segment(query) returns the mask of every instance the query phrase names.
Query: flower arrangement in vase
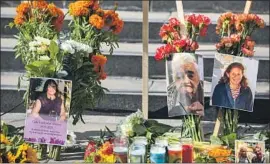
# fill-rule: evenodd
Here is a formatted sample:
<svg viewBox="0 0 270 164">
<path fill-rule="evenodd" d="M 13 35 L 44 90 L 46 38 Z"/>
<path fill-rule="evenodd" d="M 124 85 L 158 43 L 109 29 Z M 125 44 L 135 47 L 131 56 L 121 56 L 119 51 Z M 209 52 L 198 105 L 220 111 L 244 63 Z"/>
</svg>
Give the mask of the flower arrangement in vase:
<svg viewBox="0 0 270 164">
<path fill-rule="evenodd" d="M 180 33 L 180 31 L 184 31 L 180 25 L 181 22 L 175 18 L 170 18 L 168 23 L 164 24 L 160 29 L 159 35 L 162 39 L 162 41 L 166 44 L 156 49 L 155 59 L 159 61 L 160 60 L 166 60 L 166 71 L 168 71 L 167 66 L 168 68 L 167 61 L 172 61 L 173 59 L 184 55 L 184 53 L 189 53 L 190 56 L 197 58 L 195 51 L 199 48 L 198 39 L 200 36 L 202 37 L 206 36 L 207 30 L 210 23 L 210 19 L 203 15 L 198 15 L 193 14 L 185 16 L 185 33 Z M 188 134 L 184 137 L 192 137 L 196 141 L 201 141 L 202 137 L 200 125 L 200 116 L 191 114 L 189 114 L 184 117 L 183 122 L 183 126 L 184 130 L 183 134 Z M 169 80 L 169 84 L 167 83 L 170 87 L 176 79 L 174 72 L 172 77 L 167 77 L 167 80 Z M 172 103 L 168 100 L 168 109 L 171 110 L 176 105 L 169 105 Z M 175 92 L 179 89 L 174 88 L 176 89 L 172 89 L 173 94 L 171 95 L 176 95 Z M 201 107 L 203 111 L 203 103 L 198 103 Z M 167 72 L 167 76 L 171 76 L 169 72 Z M 172 98 L 172 100 L 176 101 L 176 98 Z M 172 65 L 175 63 L 173 60 Z M 170 81 L 171 78 L 174 81 Z M 169 114 L 170 117 L 170 111 Z"/>
<path fill-rule="evenodd" d="M 235 14 L 231 12 L 227 12 L 219 16 L 216 28 L 216 32 L 220 37 L 220 42 L 216 44 L 216 48 L 217 52 L 224 54 L 235 55 L 233 56 L 254 57 L 254 50 L 255 42 L 251 37 L 254 31 L 259 28 L 264 28 L 265 24 L 264 20 L 259 17 L 258 15 L 254 14 Z M 223 119 L 227 121 L 225 121 L 223 131 L 224 135 L 231 135 L 236 133 L 238 121 L 239 113 L 238 115 L 238 110 L 226 109 L 223 114 Z"/>
<path fill-rule="evenodd" d="M 83 111 L 88 108 L 94 108 L 97 102 L 99 102 L 104 95 L 107 89 L 101 86 L 101 80 L 105 80 L 107 76 L 105 69 L 105 65 L 107 61 L 107 57 L 102 54 L 101 46 L 109 46 L 109 54 L 112 54 L 114 49 L 118 46 L 118 34 L 122 31 L 124 23 L 119 17 L 116 11 L 117 7 L 117 4 L 113 10 L 104 10 L 101 8 L 98 0 L 89 0 L 87 1 L 77 1 L 69 4 L 68 11 L 72 18 L 71 22 L 69 23 L 70 33 L 70 38 L 71 42 L 77 42 L 77 44 L 83 44 L 90 47 L 92 51 L 76 51 L 74 54 L 70 53 L 66 59 L 65 70 L 72 76 L 70 76 L 73 81 L 72 101 L 70 115 L 72 115 L 74 119 L 73 124 L 76 124 L 79 120 L 83 121 L 82 116 Z"/>
</svg>

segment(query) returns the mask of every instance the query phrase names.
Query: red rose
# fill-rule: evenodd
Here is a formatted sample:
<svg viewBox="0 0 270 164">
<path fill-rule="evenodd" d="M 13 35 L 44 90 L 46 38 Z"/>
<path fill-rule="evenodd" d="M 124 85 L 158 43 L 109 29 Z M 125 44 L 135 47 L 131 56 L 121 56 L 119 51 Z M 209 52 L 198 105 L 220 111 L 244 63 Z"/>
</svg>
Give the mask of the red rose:
<svg viewBox="0 0 270 164">
<path fill-rule="evenodd" d="M 180 24 L 179 20 L 175 18 L 170 18 L 169 21 L 169 25 L 172 27 L 179 26 Z"/>
</svg>

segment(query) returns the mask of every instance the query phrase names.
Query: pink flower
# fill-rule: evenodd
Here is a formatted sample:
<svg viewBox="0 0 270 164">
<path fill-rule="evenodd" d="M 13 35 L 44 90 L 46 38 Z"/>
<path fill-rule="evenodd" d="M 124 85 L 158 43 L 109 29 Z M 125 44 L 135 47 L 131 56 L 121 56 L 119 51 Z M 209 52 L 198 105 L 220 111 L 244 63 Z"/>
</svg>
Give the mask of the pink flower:
<svg viewBox="0 0 270 164">
<path fill-rule="evenodd" d="M 179 26 L 180 24 L 179 20 L 175 18 L 170 18 L 169 21 L 169 25 L 172 27 Z"/>
<path fill-rule="evenodd" d="M 165 57 L 169 57 L 170 54 L 176 52 L 174 47 L 170 44 L 166 44 L 165 46 L 160 46 L 162 47 L 157 48 L 155 56 L 156 61 L 157 60 L 161 60 L 165 58 Z"/>
<path fill-rule="evenodd" d="M 173 45 L 179 48 L 181 48 L 185 46 L 186 44 L 186 40 L 182 39 L 180 40 L 175 40 L 173 41 Z"/>
</svg>

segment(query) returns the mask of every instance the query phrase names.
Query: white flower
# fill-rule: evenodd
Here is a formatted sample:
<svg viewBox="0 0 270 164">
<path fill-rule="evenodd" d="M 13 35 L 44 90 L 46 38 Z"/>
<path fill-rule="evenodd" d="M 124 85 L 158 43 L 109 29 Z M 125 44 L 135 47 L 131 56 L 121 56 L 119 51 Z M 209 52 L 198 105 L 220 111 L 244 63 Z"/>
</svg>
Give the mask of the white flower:
<svg viewBox="0 0 270 164">
<path fill-rule="evenodd" d="M 47 45 L 50 45 L 50 40 L 49 39 L 37 36 L 36 35 L 35 40 Z"/>
<path fill-rule="evenodd" d="M 74 54 L 75 52 L 75 51 L 71 45 L 67 43 L 62 43 L 60 47 L 61 49 L 71 54 Z"/>
<path fill-rule="evenodd" d="M 74 132 L 69 132 L 68 130 L 67 139 L 66 146 L 72 146 L 76 144 L 76 136 Z"/>
<path fill-rule="evenodd" d="M 75 50 L 78 51 L 83 51 L 89 53 L 91 53 L 93 51 L 91 47 L 91 46 L 78 42 L 77 42 L 73 40 L 67 40 L 61 44 L 61 50 L 62 49 L 72 54 L 74 53 L 75 53 Z M 73 53 L 71 53 L 70 49 L 71 50 L 70 46 L 71 47 L 74 49 L 75 49 L 74 52 L 72 51 Z M 62 45 L 63 45 L 65 46 L 62 47 Z"/>
</svg>

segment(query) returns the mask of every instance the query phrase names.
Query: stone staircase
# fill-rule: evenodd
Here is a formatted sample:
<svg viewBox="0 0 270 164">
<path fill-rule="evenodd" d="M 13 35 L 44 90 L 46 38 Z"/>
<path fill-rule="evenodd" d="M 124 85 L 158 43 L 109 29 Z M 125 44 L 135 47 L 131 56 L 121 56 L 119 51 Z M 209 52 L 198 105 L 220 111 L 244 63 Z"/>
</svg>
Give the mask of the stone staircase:
<svg viewBox="0 0 270 164">
<path fill-rule="evenodd" d="M 142 92 L 142 1 L 118 1 L 118 13 L 125 23 L 124 28 L 119 37 L 119 47 L 112 56 L 107 55 L 108 61 L 106 67 L 106 71 L 109 76 L 105 81 L 102 81 L 102 85 L 110 90 L 106 95 L 103 101 L 99 103 L 92 113 L 117 113 L 121 116 L 141 108 Z M 163 23 L 167 21 L 170 16 L 176 16 L 176 8 L 175 1 L 150 1 L 149 26 L 149 118 L 167 118 L 165 70 L 165 63 L 155 61 L 154 57 L 156 48 L 162 44 L 158 34 L 159 30 Z M 23 83 L 21 91 L 17 92 L 17 77 L 25 72 L 24 67 L 19 59 L 14 59 L 14 52 L 13 48 L 16 44 L 16 39 L 12 36 L 17 33 L 17 29 L 4 28 L 12 20 L 15 15 L 15 8 L 19 2 L 15 1 L 5 1 L 1 3 L 1 113 L 8 110 L 22 101 L 22 96 L 25 90 L 26 83 Z M 254 113 L 241 112 L 240 122 L 268 123 L 270 121 L 269 98 L 269 1 L 254 1 L 250 12 L 258 14 L 266 21 L 266 27 L 255 32 L 253 38 L 256 41 L 255 54 L 254 58 L 259 60 L 259 68 L 254 110 Z M 215 50 L 215 44 L 219 39 L 215 32 L 216 23 L 220 14 L 227 11 L 238 12 L 243 12 L 245 1 L 211 1 L 211 3 L 204 1 L 183 1 L 184 9 L 186 13 L 200 13 L 209 16 L 212 21 L 206 37 L 199 40 L 200 47 L 197 53 L 203 55 L 204 59 L 205 91 L 206 113 L 204 120 L 213 121 L 216 116 L 216 111 L 213 107 L 209 106 L 209 100 Z M 56 1 L 55 4 L 67 11 L 68 2 L 64 1 Z M 102 6 L 107 9 L 112 9 L 114 2 L 105 0 Z M 12 112 L 19 113 L 26 112 L 22 105 Z M 71 18 L 67 16 L 64 25 L 64 31 L 67 31 L 69 21 Z M 108 48 L 104 47 L 104 53 L 108 52 Z"/>
</svg>

